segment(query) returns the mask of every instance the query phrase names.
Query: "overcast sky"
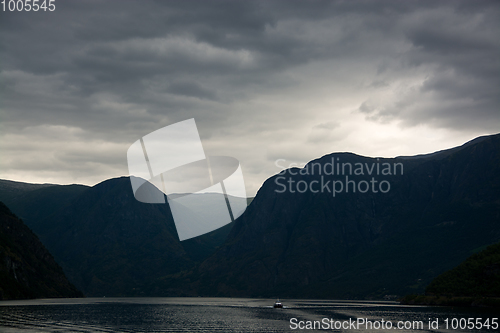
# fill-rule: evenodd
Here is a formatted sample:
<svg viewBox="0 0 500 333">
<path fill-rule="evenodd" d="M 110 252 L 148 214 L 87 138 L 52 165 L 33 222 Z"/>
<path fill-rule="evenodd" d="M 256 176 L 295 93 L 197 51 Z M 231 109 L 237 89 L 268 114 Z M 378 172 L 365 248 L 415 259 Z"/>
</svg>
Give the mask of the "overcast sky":
<svg viewBox="0 0 500 333">
<path fill-rule="evenodd" d="M 27 182 L 78 183 L 93 185 L 107 179 L 128 174 L 126 151 L 135 140 L 163 126 L 194 117 L 207 155 L 230 155 L 240 160 L 249 196 L 253 196 L 265 179 L 280 171 L 274 161 L 281 159 L 280 165 L 305 162 L 333 152 L 347 151 L 362 155 L 390 157 L 426 153 L 459 145 L 478 136 L 500 132 L 500 1 L 128 1 L 56 1 L 55 12 L 0 12 L 0 178 Z"/>
</svg>

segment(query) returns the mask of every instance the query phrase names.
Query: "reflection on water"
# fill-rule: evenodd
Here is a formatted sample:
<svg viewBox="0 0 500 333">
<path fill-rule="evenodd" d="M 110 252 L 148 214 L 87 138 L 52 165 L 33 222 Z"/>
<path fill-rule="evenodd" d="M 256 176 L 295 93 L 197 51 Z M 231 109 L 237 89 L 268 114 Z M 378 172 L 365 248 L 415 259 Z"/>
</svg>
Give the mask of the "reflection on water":
<svg viewBox="0 0 500 333">
<path fill-rule="evenodd" d="M 354 331 L 353 327 L 327 330 L 333 332 L 389 332 L 499 332 L 493 328 L 478 330 L 445 329 L 444 319 L 479 318 L 492 318 L 500 316 L 491 309 L 470 309 L 464 308 L 403 306 L 389 302 L 370 302 L 307 300 L 283 300 L 284 309 L 273 309 L 274 300 L 230 298 L 88 298 L 86 299 L 59 299 L 0 302 L 0 332 L 295 332 L 300 331 L 311 332 L 319 330 L 291 330 L 291 319 L 298 324 L 306 325 L 315 321 L 344 322 L 361 318 L 367 321 L 391 321 L 394 326 L 391 330 L 360 327 Z M 395 329 L 397 321 L 424 322 L 424 329 Z M 429 329 L 428 325 L 429 319 L 434 320 L 438 319 L 440 324 L 439 329 Z"/>
</svg>

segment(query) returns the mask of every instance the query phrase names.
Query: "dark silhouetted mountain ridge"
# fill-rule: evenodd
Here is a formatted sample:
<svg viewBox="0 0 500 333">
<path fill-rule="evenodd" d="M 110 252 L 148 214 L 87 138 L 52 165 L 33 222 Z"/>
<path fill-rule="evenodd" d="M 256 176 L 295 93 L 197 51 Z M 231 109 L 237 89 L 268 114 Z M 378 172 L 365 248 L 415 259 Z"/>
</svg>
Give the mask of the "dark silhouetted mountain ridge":
<svg viewBox="0 0 500 333">
<path fill-rule="evenodd" d="M 401 163 L 405 168 L 403 174 L 375 176 L 379 182 L 384 179 L 391 184 L 388 193 L 343 192 L 333 196 L 331 192 L 295 191 L 281 191 L 286 181 L 321 184 L 321 175 L 301 172 L 305 169 L 290 169 L 267 180 L 242 216 L 233 223 L 201 237 L 179 242 L 168 205 L 143 204 L 134 199 L 128 177 L 107 180 L 92 187 L 67 187 L 65 201 L 51 199 L 42 207 L 29 199 L 19 201 L 20 216 L 34 216 L 26 220 L 63 268 L 71 281 L 88 296 L 177 296 L 181 295 L 222 296 L 250 296 L 332 298 L 380 298 L 386 295 L 401 295 L 421 292 L 435 277 L 466 259 L 473 250 L 500 241 L 500 134 L 474 140 L 458 148 L 412 158 L 370 158 L 348 153 L 336 153 L 324 156 L 308 163 L 323 168 L 334 159 L 342 163 L 376 165 Z M 370 182 L 372 175 L 349 175 L 350 180 Z M 345 178 L 324 174 L 325 180 L 341 180 Z M 59 191 L 57 186 L 35 191 Z M 43 195 L 32 190 L 38 199 L 43 202 Z"/>
<path fill-rule="evenodd" d="M 80 297 L 84 296 L 66 278 L 60 266 L 56 263 L 51 255 L 38 239 L 36 235 L 0 201 L 0 299 L 16 299 L 62 297 Z"/>
<path fill-rule="evenodd" d="M 212 256 L 202 263 L 197 272 L 200 278 L 194 288 L 204 295 L 231 296 L 272 296 L 332 298 L 380 298 L 388 294 L 402 295 L 423 290 L 434 277 L 458 264 L 471 254 L 471 250 L 500 240 L 500 135 L 493 135 L 445 155 L 431 155 L 415 159 L 374 159 L 347 153 L 335 153 L 310 162 L 324 165 L 334 158 L 347 163 L 404 163 L 404 175 L 384 177 L 392 183 L 389 193 L 343 193 L 333 198 L 332 193 L 292 192 L 277 193 L 283 188 L 275 183 L 278 177 L 309 183 L 321 179 L 316 175 L 295 175 L 300 169 L 289 169 L 285 175 L 276 175 L 266 181 L 243 216 L 237 220 L 225 244 Z M 370 181 L 367 175 L 350 178 Z"/>
</svg>

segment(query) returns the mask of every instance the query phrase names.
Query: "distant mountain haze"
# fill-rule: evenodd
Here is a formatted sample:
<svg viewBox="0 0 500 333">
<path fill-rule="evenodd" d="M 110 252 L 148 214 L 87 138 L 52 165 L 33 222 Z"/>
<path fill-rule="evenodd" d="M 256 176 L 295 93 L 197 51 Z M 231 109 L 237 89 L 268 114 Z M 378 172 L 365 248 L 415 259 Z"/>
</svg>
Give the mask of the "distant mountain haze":
<svg viewBox="0 0 500 333">
<path fill-rule="evenodd" d="M 234 222 L 205 235 L 180 242 L 168 204 L 145 204 L 135 200 L 128 177 L 107 180 L 92 187 L 77 185 L 39 185 L 0 181 L 0 199 L 11 204 L 13 211 L 24 219 L 54 256 L 72 282 L 88 296 L 246 296 L 336 298 L 381 298 L 387 295 L 401 295 L 422 292 L 435 277 L 457 265 L 477 249 L 500 240 L 500 134 L 476 139 L 462 146 L 432 154 L 397 158 L 370 158 L 348 153 L 333 153 L 310 162 L 307 167 L 289 169 L 266 180 L 241 217 Z M 210 197 L 206 208 L 208 215 L 210 208 Z"/>
</svg>

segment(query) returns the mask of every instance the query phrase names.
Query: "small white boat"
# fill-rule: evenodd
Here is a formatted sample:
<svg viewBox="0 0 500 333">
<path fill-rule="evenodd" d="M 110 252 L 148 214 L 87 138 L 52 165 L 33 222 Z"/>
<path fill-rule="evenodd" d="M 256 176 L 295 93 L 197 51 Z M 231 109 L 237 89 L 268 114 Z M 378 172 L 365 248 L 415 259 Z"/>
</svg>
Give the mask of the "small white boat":
<svg viewBox="0 0 500 333">
<path fill-rule="evenodd" d="M 283 306 L 281 302 L 280 303 L 279 299 L 275 302 L 274 307 L 275 308 L 283 308 Z"/>
</svg>

